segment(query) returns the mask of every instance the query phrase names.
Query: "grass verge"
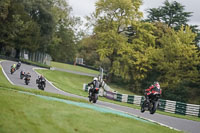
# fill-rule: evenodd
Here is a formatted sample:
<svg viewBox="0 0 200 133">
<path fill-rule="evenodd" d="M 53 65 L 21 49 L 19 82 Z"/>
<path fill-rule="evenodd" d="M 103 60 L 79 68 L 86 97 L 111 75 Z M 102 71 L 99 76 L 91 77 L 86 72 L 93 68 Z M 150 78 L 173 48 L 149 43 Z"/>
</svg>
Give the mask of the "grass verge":
<svg viewBox="0 0 200 133">
<path fill-rule="evenodd" d="M 23 63 L 36 66 L 50 69 L 50 66 L 36 62 L 35 62 L 28 60 L 24 59 L 20 59 Z"/>
<path fill-rule="evenodd" d="M 151 133 L 159 132 L 160 133 L 177 133 L 179 132 L 156 124 L 146 123 L 136 120 L 111 114 L 103 113 L 98 112 L 93 110 L 79 107 L 59 102 L 54 101 L 50 101 L 33 96 L 28 95 L 19 93 L 9 90 L 4 90 L 0 89 L 0 103 L 1 109 L 0 118 L 0 126 L 1 124 L 0 132 L 6 133 L 11 132 L 22 132 L 36 133 L 34 132 L 41 133 L 47 133 L 51 132 L 56 133 L 64 132 L 69 133 L 73 133 L 77 132 L 82 133 L 93 133 L 94 131 L 97 133 L 112 133 L 121 132 L 130 133 L 135 132 L 142 133 L 146 132 Z"/>
<path fill-rule="evenodd" d="M 72 65 L 68 64 L 60 63 L 51 61 L 51 66 L 54 67 L 58 68 L 65 69 L 73 71 L 81 72 L 90 74 L 94 74 L 98 75 L 99 73 L 99 71 L 97 71 L 86 68 L 79 66 Z"/>
</svg>

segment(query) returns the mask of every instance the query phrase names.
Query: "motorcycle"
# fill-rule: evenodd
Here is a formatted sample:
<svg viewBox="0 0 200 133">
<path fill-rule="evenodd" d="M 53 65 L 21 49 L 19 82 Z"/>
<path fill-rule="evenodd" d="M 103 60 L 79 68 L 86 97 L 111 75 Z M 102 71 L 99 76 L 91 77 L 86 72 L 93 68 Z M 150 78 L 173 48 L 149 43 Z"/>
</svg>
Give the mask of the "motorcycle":
<svg viewBox="0 0 200 133">
<path fill-rule="evenodd" d="M 11 70 L 10 71 L 12 75 L 15 71 L 15 68 L 11 66 Z"/>
<path fill-rule="evenodd" d="M 38 88 L 41 90 L 45 90 L 44 89 L 46 85 L 46 81 L 47 80 L 43 79 L 41 81 L 38 79 L 36 79 L 36 84 L 38 84 Z"/>
<path fill-rule="evenodd" d="M 89 94 L 88 98 L 89 96 L 89 101 L 95 103 L 97 102 L 98 98 L 99 88 L 91 89 L 93 88 L 89 87 Z"/>
<path fill-rule="evenodd" d="M 160 93 L 159 92 L 153 93 L 151 97 L 150 97 L 148 101 L 145 96 L 145 99 L 142 105 L 141 106 L 141 111 L 142 113 L 146 111 L 149 111 L 151 113 L 149 114 L 154 114 L 155 113 L 157 108 L 159 105 L 159 101 Z"/>
<path fill-rule="evenodd" d="M 19 62 L 16 66 L 16 70 L 18 70 L 20 68 L 21 64 Z"/>
<path fill-rule="evenodd" d="M 20 73 L 20 79 L 23 79 L 25 77 L 25 73 L 26 72 L 22 71 Z"/>
<path fill-rule="evenodd" d="M 29 75 L 25 75 L 25 79 L 23 80 L 25 80 L 25 84 L 27 85 L 31 82 L 30 81 L 31 76 Z"/>
</svg>

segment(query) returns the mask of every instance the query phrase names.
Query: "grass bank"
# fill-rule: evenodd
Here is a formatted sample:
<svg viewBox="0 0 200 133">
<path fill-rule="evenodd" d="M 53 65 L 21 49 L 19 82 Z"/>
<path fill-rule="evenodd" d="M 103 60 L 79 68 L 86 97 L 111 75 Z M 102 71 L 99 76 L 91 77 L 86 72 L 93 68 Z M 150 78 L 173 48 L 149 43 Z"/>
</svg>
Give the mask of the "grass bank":
<svg viewBox="0 0 200 133">
<path fill-rule="evenodd" d="M 81 72 L 90 74 L 94 74 L 98 75 L 99 73 L 99 71 L 97 71 L 86 68 L 79 66 L 67 64 L 56 62 L 51 61 L 51 67 L 62 68 L 60 69 L 65 69 L 73 71 Z"/>
<path fill-rule="evenodd" d="M 0 89 L 0 103 L 1 109 L 0 118 L 0 126 L 1 124 L 0 132 L 6 133 L 13 132 L 19 132 L 24 133 L 22 132 L 36 133 L 34 132 L 41 133 L 47 133 L 51 132 L 56 133 L 64 132 L 69 133 L 73 133 L 77 132 L 82 133 L 94 133 L 92 132 L 100 133 L 104 132 L 105 133 L 114 133 L 118 132 L 131 133 L 133 132 L 142 133 L 146 132 L 151 133 L 159 132 L 160 133 L 178 133 L 178 131 L 172 130 L 168 128 L 160 126 L 156 124 L 147 123 L 132 119 L 112 114 L 102 113 L 89 109 L 79 107 L 59 102 L 53 101 L 49 101 L 44 99 L 29 95 L 23 94 L 10 90 Z"/>
</svg>

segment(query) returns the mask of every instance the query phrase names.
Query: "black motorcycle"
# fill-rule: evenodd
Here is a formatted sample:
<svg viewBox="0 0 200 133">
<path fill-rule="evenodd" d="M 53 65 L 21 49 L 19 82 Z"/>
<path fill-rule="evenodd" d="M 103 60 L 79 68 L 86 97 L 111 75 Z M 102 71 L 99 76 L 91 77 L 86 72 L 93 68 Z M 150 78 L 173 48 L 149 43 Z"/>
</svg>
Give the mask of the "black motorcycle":
<svg viewBox="0 0 200 133">
<path fill-rule="evenodd" d="M 46 85 L 46 80 L 44 79 L 36 79 L 36 84 L 38 84 L 38 88 L 41 90 L 45 90 L 44 89 Z"/>
<path fill-rule="evenodd" d="M 19 62 L 16 66 L 16 70 L 18 70 L 20 68 L 21 64 Z"/>
<path fill-rule="evenodd" d="M 148 101 L 145 96 L 145 99 L 142 105 L 141 106 L 141 111 L 142 113 L 146 111 L 149 111 L 151 113 L 149 114 L 154 114 L 155 113 L 157 108 L 159 104 L 159 101 L 160 93 L 156 92 L 157 93 L 152 94 L 150 98 L 149 99 Z"/>
<path fill-rule="evenodd" d="M 20 79 L 23 79 L 25 77 L 25 73 L 26 72 L 22 71 L 20 73 Z"/>
<path fill-rule="evenodd" d="M 30 82 L 31 75 L 27 75 L 26 73 L 24 80 L 25 80 L 25 84 L 28 85 Z"/>
<path fill-rule="evenodd" d="M 15 69 L 12 65 L 10 70 L 11 74 L 13 74 L 15 71 Z"/>
<path fill-rule="evenodd" d="M 89 90 L 89 94 L 88 98 L 89 96 L 89 101 L 95 103 L 97 102 L 98 98 L 99 88 L 93 88 L 95 89 L 91 88 Z"/>
</svg>

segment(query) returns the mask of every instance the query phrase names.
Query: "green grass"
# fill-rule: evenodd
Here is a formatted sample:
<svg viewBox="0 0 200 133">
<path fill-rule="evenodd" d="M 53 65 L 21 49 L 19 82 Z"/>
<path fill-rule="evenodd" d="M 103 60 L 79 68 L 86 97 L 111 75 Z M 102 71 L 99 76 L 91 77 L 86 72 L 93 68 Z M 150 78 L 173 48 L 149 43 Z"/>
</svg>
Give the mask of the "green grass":
<svg viewBox="0 0 200 133">
<path fill-rule="evenodd" d="M 99 71 L 97 71 L 86 68 L 79 66 L 72 65 L 68 64 L 60 63 L 51 61 L 51 66 L 54 67 L 58 68 L 65 69 L 73 71 L 81 72 L 91 74 L 96 74 L 96 75 L 100 74 Z"/>
<path fill-rule="evenodd" d="M 34 62 L 29 60 L 23 59 L 19 59 L 24 63 L 25 63 L 38 66 L 41 67 L 50 69 L 50 66 L 36 62 Z"/>
<path fill-rule="evenodd" d="M 51 132 L 56 133 L 76 133 L 74 132 L 83 133 L 94 133 L 92 132 L 101 133 L 114 133 L 118 132 L 123 133 L 130 133 L 134 132 L 141 133 L 153 133 L 157 132 L 162 133 L 178 133 L 178 131 L 172 130 L 168 128 L 160 126 L 156 124 L 152 124 L 146 123 L 136 120 L 111 114 L 103 113 L 98 112 L 90 109 L 82 108 L 75 106 L 59 102 L 54 101 L 50 101 L 37 97 L 19 93 L 15 91 L 3 89 L 0 89 L 0 103 L 1 109 L 0 118 L 0 132 L 5 133 L 14 132 L 27 133 L 25 132 L 33 133 L 37 132 L 38 133 L 47 133 Z"/>
<path fill-rule="evenodd" d="M 114 84 L 109 84 L 110 87 L 116 91 L 122 94 L 136 95 L 134 94 L 136 93 L 134 93 L 129 90 L 128 89 L 126 86 L 121 86 Z"/>
<path fill-rule="evenodd" d="M 78 75 L 65 72 L 56 71 L 46 70 L 38 70 L 36 71 L 42 74 L 55 85 L 55 86 L 64 91 L 78 95 L 87 97 L 88 95 L 88 93 L 82 90 L 83 86 L 83 83 L 87 83 L 91 81 L 92 79 L 91 77 Z M 198 121 L 200 122 L 200 118 L 199 117 L 191 116 L 187 116 L 183 115 L 175 114 L 164 112 L 157 110 L 157 114 L 158 113 L 162 114 L 179 118 L 191 120 Z M 131 107 L 131 108 L 140 109 L 140 107 L 133 104 L 124 103 L 111 100 L 107 99 L 103 97 L 99 97 L 99 101 L 100 100 L 117 104 L 124 106 Z"/>
</svg>

